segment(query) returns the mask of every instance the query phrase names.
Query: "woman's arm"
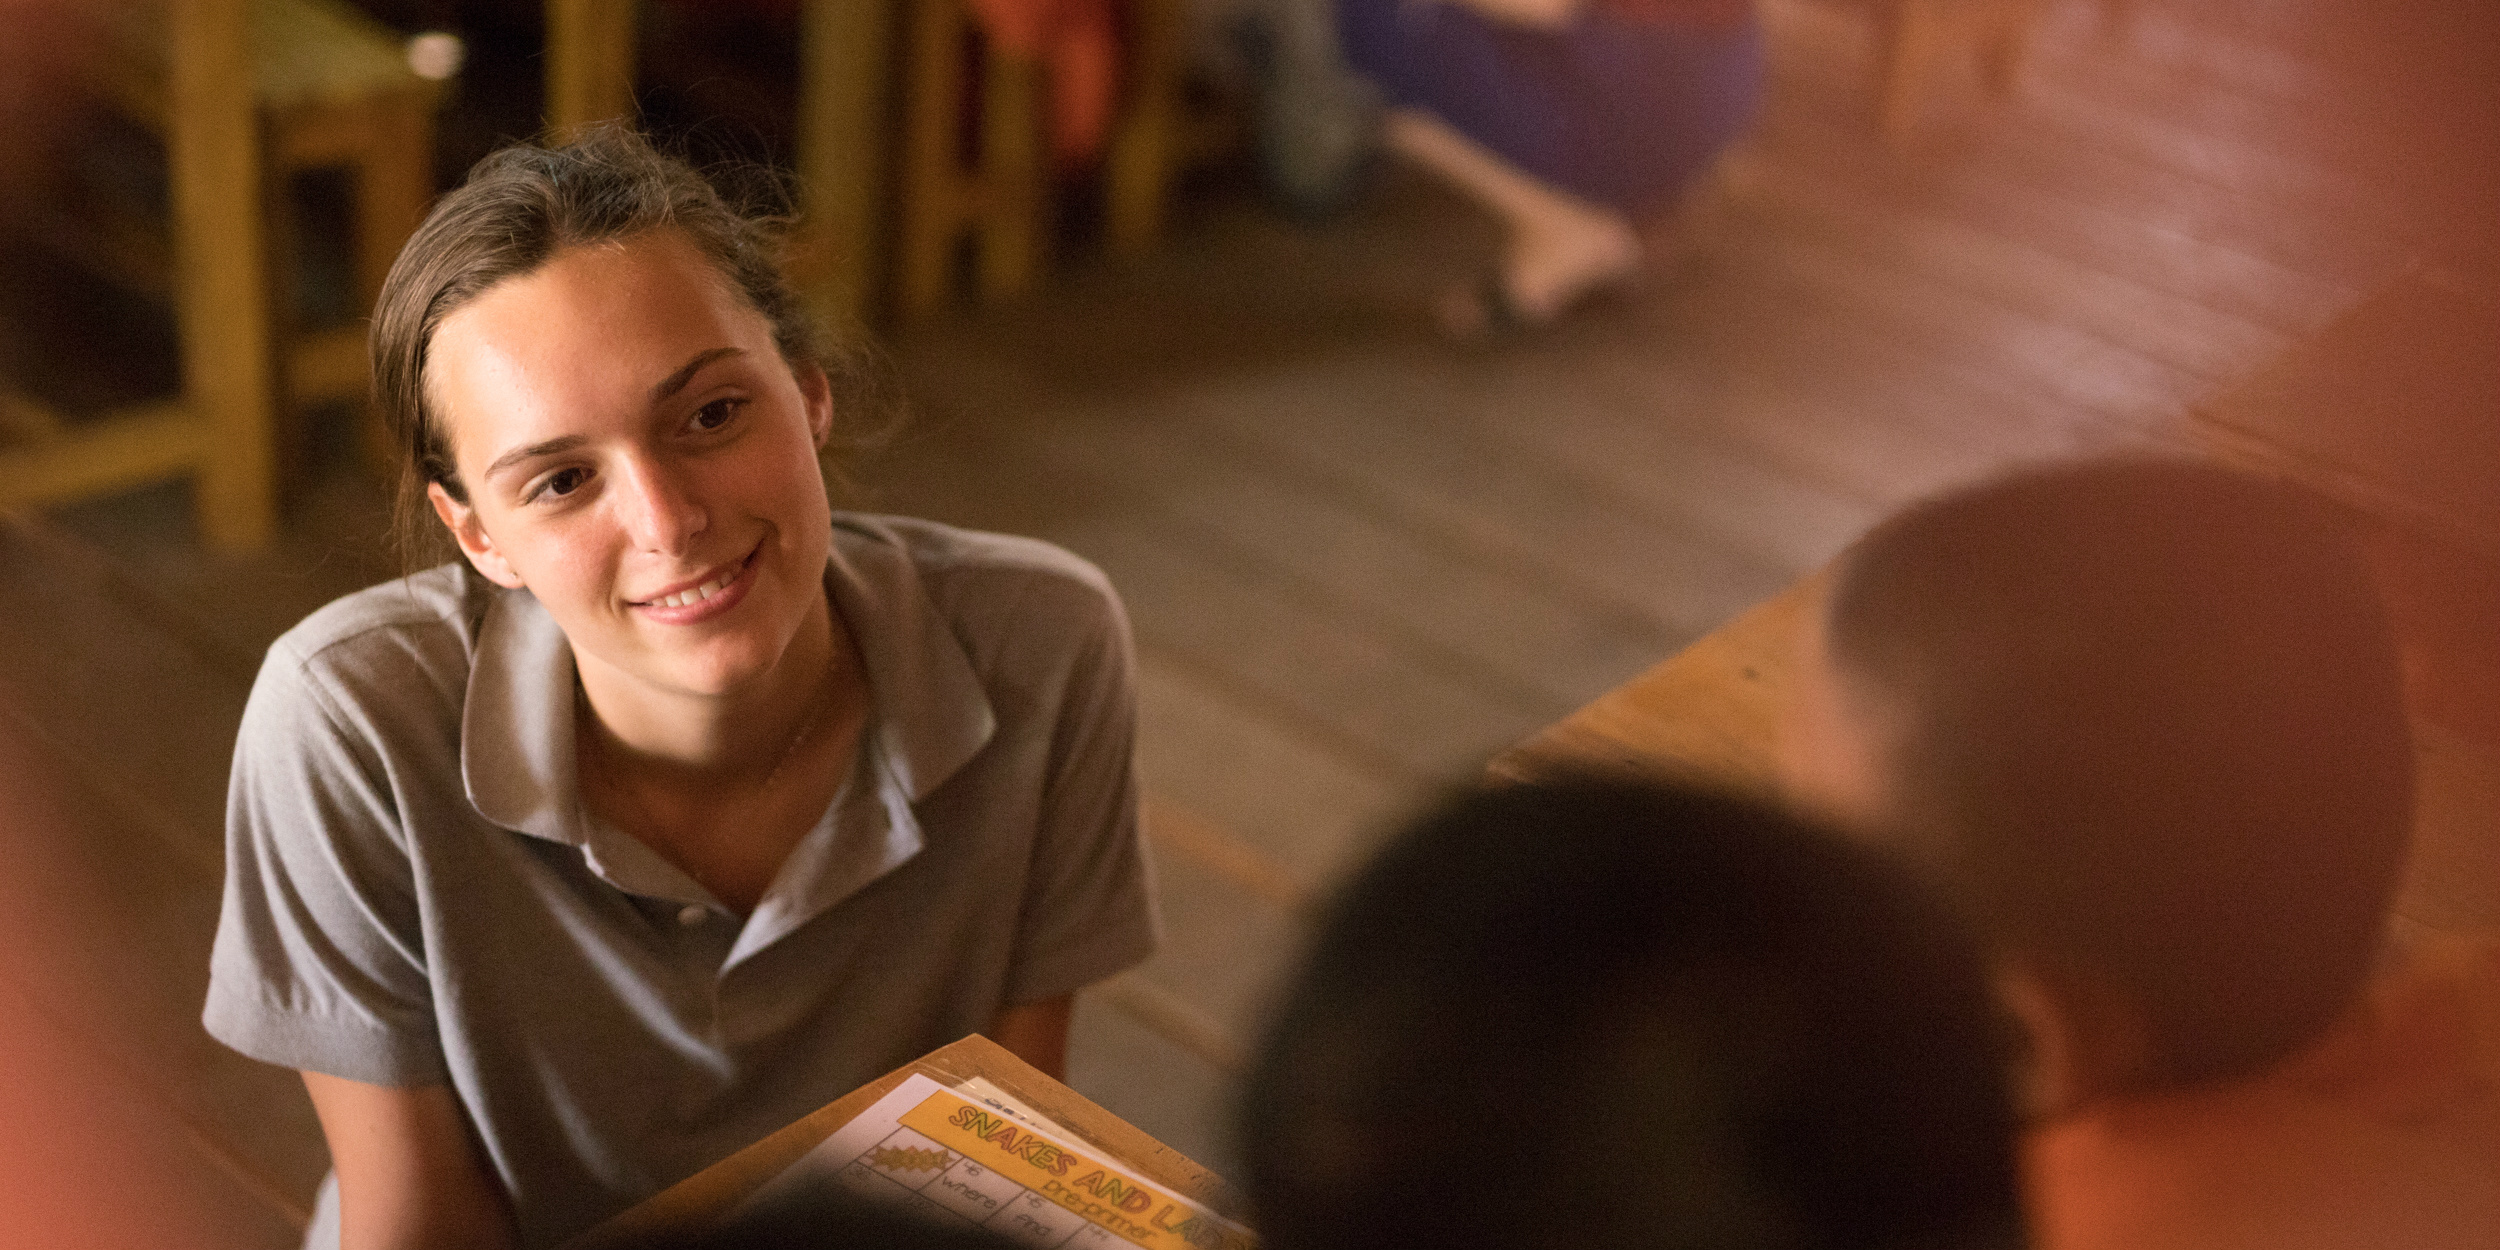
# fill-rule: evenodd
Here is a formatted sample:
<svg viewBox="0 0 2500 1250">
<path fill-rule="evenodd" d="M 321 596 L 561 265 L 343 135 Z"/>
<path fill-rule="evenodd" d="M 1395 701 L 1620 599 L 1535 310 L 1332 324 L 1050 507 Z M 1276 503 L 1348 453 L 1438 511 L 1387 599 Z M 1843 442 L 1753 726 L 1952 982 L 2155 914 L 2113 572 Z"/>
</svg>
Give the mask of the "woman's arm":
<svg viewBox="0 0 2500 1250">
<path fill-rule="evenodd" d="M 307 1071 L 302 1074 L 321 1123 L 339 1182 L 341 1250 L 410 1250 L 422 1247 L 456 1247 L 502 1250 L 515 1244 L 512 1219 L 501 1189 L 476 1148 L 459 1105 L 447 1085 L 395 1089 Z"/>
<path fill-rule="evenodd" d="M 1002 1008 L 985 1033 L 993 1041 L 1056 1080 L 1066 1080 L 1066 1053 L 1072 1015 L 1072 994 Z"/>
</svg>

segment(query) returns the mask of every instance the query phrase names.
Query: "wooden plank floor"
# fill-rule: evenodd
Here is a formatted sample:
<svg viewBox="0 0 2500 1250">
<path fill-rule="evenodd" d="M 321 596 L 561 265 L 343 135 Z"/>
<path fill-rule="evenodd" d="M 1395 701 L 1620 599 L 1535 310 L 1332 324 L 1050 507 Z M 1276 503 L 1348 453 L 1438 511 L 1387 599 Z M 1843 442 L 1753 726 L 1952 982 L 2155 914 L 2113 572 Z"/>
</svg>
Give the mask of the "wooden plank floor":
<svg viewBox="0 0 2500 1250">
<path fill-rule="evenodd" d="M 1235 192 L 1194 201 L 1161 255 L 1125 269 L 1081 264 L 1032 301 L 913 326 L 894 346 L 918 408 L 916 422 L 862 468 L 874 506 L 1051 538 L 1104 565 L 1128 598 L 1141 646 L 1144 767 L 1171 939 L 1150 965 L 1086 998 L 1073 1063 L 1079 1088 L 1221 1170 L 1229 1086 L 1297 939 L 1300 910 L 1404 812 L 1487 757 L 1791 581 L 1901 501 L 2027 459 L 2168 442 L 2181 411 L 2313 331 L 2416 254 L 2471 268 L 2490 256 L 2491 170 L 2449 118 L 2493 76 L 2444 28 L 2394 20 L 2360 0 L 2233 0 L 2049 4 L 2015 98 L 1990 102 L 1947 82 L 1907 145 L 1881 141 L 1867 118 L 1872 46 L 1861 9 L 1804 0 L 1770 0 L 1775 91 L 1757 134 L 1700 193 L 1646 288 L 1524 342 L 1467 350 L 1434 339 L 1420 310 L 1491 257 L 1490 226 L 1439 190 L 1394 172 L 1346 218 L 1313 229 L 1283 223 Z M 218 1244 L 278 1244 L 322 1163 L 307 1113 L 286 1079 L 217 1053 L 192 1025 L 214 901 L 217 796 L 251 655 L 303 611 L 391 571 L 376 542 L 379 492 L 344 476 L 307 489 L 283 547 L 256 560 L 202 557 L 187 544 L 178 489 L 80 507 L 0 543 L 0 579 L 19 606 L 0 619 L 0 676 L 12 713 L 86 790 L 80 832 L 111 888 L 70 944 L 74 966 L 129 989 L 95 1027 L 155 1079 L 139 1096 L 204 1143 L 193 1165 L 266 1219 Z"/>
</svg>

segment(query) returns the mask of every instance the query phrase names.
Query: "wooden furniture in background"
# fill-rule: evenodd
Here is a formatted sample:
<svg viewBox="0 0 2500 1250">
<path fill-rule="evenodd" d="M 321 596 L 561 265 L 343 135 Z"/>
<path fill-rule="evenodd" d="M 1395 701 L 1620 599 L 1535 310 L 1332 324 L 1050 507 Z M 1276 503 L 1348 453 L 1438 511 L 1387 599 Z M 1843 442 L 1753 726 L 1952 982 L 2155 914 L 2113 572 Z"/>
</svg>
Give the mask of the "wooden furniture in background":
<svg viewBox="0 0 2500 1250">
<path fill-rule="evenodd" d="M 280 412 L 299 413 L 312 404 L 365 401 L 370 383 L 365 320 L 400 249 L 423 217 L 434 195 L 434 116 L 442 85 L 417 75 L 408 67 L 404 39 L 340 0 L 254 0 L 255 86 L 264 124 L 271 254 L 281 274 L 294 263 L 297 226 L 287 182 L 301 172 L 333 168 L 349 174 L 353 205 L 352 306 L 358 314 L 342 325 L 307 327 L 287 300 L 273 298 L 281 366 Z M 279 438 L 279 465 L 289 467 L 300 438 Z M 368 425 L 369 444 L 379 447 L 379 429 Z"/>
<path fill-rule="evenodd" d="M 811 0 L 801 8 L 801 81 L 796 142 L 801 215 L 792 237 L 792 274 L 813 312 L 835 325 L 865 320 L 876 291 L 886 191 L 887 110 L 896 0 Z M 591 122 L 639 117 L 634 92 L 637 29 L 635 0 L 547 0 L 546 126 L 551 135 L 566 135 Z"/>
<path fill-rule="evenodd" d="M 1172 182 L 1180 169 L 1197 161 L 1213 142 L 1193 122 L 1182 87 L 1187 18 L 1184 0 L 1131 0 L 1129 7 L 1131 37 L 1127 100 L 1112 139 L 1105 174 L 1106 239 L 1113 256 L 1134 256 L 1150 251 L 1160 240 Z"/>
<path fill-rule="evenodd" d="M 897 287 L 897 305 L 906 316 L 923 313 L 943 303 L 952 290 L 956 249 L 968 234 L 977 242 L 976 285 L 983 300 L 1010 299 L 1028 290 L 1045 264 L 1051 177 L 1042 126 L 1043 67 L 980 41 L 978 118 L 967 126 L 964 46 L 973 25 L 963 0 L 912 0 Z M 1124 85 L 1104 169 L 1106 234 L 1112 254 L 1131 256 L 1150 250 L 1159 238 L 1171 180 L 1192 146 L 1180 84 L 1185 19 L 1180 0 L 1129 0 Z M 962 139 L 976 136 L 968 159 Z"/>
<path fill-rule="evenodd" d="M 1031 60 L 980 49 L 978 118 L 966 118 L 965 51 L 974 28 L 961 0 L 810 0 L 803 8 L 797 164 L 803 202 L 793 245 L 794 274 L 815 311 L 838 323 L 867 321 L 876 310 L 887 257 L 881 244 L 889 199 L 897 217 L 892 256 L 895 306 L 908 315 L 933 309 L 951 294 L 957 249 L 969 234 L 977 245 L 977 286 L 985 299 L 1009 298 L 1030 289 L 1045 264 L 1050 177 L 1041 126 L 1042 69 Z M 1106 230 L 1113 254 L 1134 256 L 1158 240 L 1174 170 L 1199 146 L 1186 122 L 1180 87 L 1184 15 L 1180 0 L 1130 0 L 1127 81 L 1105 168 Z M 634 14 L 633 0 L 547 0 L 547 127 L 557 135 L 598 120 L 633 116 Z M 899 70 L 903 92 L 898 184 L 888 189 L 887 160 L 890 81 Z M 967 160 L 966 135 L 977 137 Z"/>
<path fill-rule="evenodd" d="M 1494 776 L 1516 781 L 1575 771 L 1666 773 L 1762 795 L 1776 793 L 1775 744 L 1777 719 L 1797 638 L 1818 590 L 1819 574 L 1795 584 L 1640 675 L 1493 759 Z"/>
<path fill-rule="evenodd" d="M 976 123 L 966 125 L 965 48 L 975 27 L 964 0 L 912 0 L 909 42 L 897 261 L 897 304 L 905 316 L 923 314 L 946 302 L 953 285 L 956 248 L 968 233 L 977 241 L 977 286 L 984 300 L 1011 298 L 1029 289 L 1041 262 L 1047 157 L 1040 110 L 1041 66 L 980 39 L 976 74 L 981 86 Z M 964 149 L 967 130 L 976 139 L 968 161 Z"/>
<path fill-rule="evenodd" d="M 290 179 L 309 170 L 338 169 L 349 175 L 354 243 L 349 298 L 358 312 L 370 308 L 401 245 L 421 218 L 433 192 L 432 114 L 440 87 L 408 69 L 402 39 L 340 0 L 242 0 L 229 56 L 241 56 L 240 69 L 220 62 L 215 83 L 203 89 L 180 41 L 202 16 L 187 4 L 121 10 L 114 55 L 98 66 L 97 84 L 116 111 L 167 138 L 172 188 L 169 239 L 125 213 L 59 214 L 48 239 L 136 289 L 172 295 L 183 348 L 187 407 L 242 402 L 244 381 L 218 381 L 267 356 L 253 375 L 254 486 L 211 485 L 239 475 L 204 470 L 200 501 L 202 531 L 221 545 L 254 545 L 267 537 L 276 503 L 241 499 L 270 495 L 306 441 L 295 417 L 317 403 L 364 400 L 369 385 L 364 319 L 312 326 L 289 299 L 298 232 Z M 0 499 L 24 507 L 108 492 L 247 454 L 239 437 L 216 436 L 203 451 L 173 405 L 155 405 L 121 420 L 72 424 L 18 399 L 6 424 L 37 460 L 0 491 Z M 204 141 L 198 131 L 225 101 L 202 102 L 202 89 L 241 93 L 247 110 L 235 131 Z M 244 272 L 258 287 L 248 302 L 219 285 Z"/>
<path fill-rule="evenodd" d="M 596 121 L 632 117 L 635 113 L 633 85 L 635 62 L 635 0 L 547 0 L 545 11 L 546 35 L 545 118 L 549 133 L 561 136 Z"/>
<path fill-rule="evenodd" d="M 878 293 L 888 180 L 889 67 L 894 42 L 895 8 L 891 0 L 818 0 L 804 7 L 796 165 L 804 202 L 794 239 L 793 274 L 813 312 L 828 325 L 845 326 L 865 322 Z"/>
<path fill-rule="evenodd" d="M 171 245 L 184 386 L 181 397 L 72 424 L 21 398 L 6 403 L 13 439 L 0 446 L 0 509 L 37 507 L 185 475 L 192 476 L 201 535 L 220 547 L 243 548 L 264 544 L 275 531 L 271 345 L 264 228 L 260 207 L 262 154 L 255 103 L 255 33 L 251 0 L 185 0 L 167 7 L 162 107 L 171 171 Z"/>
<path fill-rule="evenodd" d="M 632 1243 L 655 1234 L 696 1229 L 717 1220 L 913 1075 L 925 1075 L 949 1088 L 975 1077 L 985 1078 L 1020 1102 L 1134 1168 L 1137 1173 L 1184 1196 L 1237 1218 L 1238 1208 L 1219 1176 L 1108 1112 L 977 1033 L 939 1049 L 872 1082 L 641 1203 L 566 1245 L 565 1250 L 588 1250 Z"/>
</svg>

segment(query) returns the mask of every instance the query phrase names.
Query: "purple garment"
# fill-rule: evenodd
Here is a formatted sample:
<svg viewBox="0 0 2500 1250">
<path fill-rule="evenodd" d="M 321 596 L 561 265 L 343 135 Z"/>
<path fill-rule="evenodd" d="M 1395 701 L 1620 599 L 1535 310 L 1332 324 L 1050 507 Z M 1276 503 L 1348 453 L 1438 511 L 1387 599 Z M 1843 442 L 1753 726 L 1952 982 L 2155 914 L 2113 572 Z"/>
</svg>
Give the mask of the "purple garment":
<svg viewBox="0 0 2500 1250">
<path fill-rule="evenodd" d="M 1625 19 L 1602 5 L 1590 5 L 1570 27 L 1555 32 L 1507 24 L 1447 0 L 1337 0 L 1344 55 L 1353 68 L 1376 82 L 1390 106 L 1423 109 L 1530 174 L 1576 195 L 1632 214 L 1651 209 L 1673 196 L 1751 122 L 1763 92 L 1765 72 L 1760 30 L 1752 21 L 1730 28 L 1694 28 Z"/>
</svg>

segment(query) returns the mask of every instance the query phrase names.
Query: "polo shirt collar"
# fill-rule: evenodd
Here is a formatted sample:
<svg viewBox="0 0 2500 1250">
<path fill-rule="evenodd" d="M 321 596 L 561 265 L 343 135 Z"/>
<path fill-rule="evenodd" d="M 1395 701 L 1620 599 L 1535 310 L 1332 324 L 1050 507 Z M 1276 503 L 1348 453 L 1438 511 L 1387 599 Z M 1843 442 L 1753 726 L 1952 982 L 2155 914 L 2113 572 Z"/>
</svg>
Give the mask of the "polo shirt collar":
<svg viewBox="0 0 2500 1250">
<path fill-rule="evenodd" d="M 867 517 L 836 516 L 825 582 L 831 601 L 849 630 L 868 677 L 877 754 L 910 803 L 924 799 L 973 758 L 996 732 L 995 712 L 963 646 L 933 601 L 900 537 Z M 575 665 L 568 641 L 551 616 L 527 590 L 493 593 L 480 624 L 463 711 L 461 757 L 466 794 L 482 816 L 499 826 L 579 848 L 592 840 L 578 797 L 574 750 Z"/>
<path fill-rule="evenodd" d="M 976 755 L 996 732 L 995 714 L 982 683 L 954 630 L 935 604 L 903 539 L 871 518 L 837 514 L 826 581 L 832 604 L 848 626 L 868 675 L 882 754 L 914 803 L 925 799 Z"/>
<path fill-rule="evenodd" d="M 568 845 L 581 846 L 587 841 L 578 796 L 574 725 L 576 668 L 568 640 L 550 615 L 527 590 L 501 590 L 491 593 L 478 630 L 462 715 L 461 761 L 466 795 L 482 816 L 497 825 Z"/>
</svg>

